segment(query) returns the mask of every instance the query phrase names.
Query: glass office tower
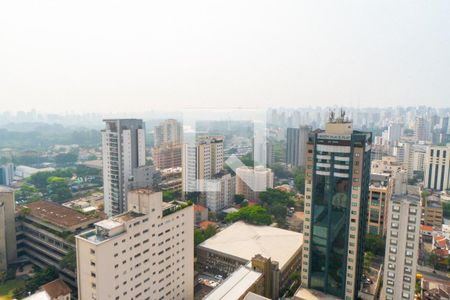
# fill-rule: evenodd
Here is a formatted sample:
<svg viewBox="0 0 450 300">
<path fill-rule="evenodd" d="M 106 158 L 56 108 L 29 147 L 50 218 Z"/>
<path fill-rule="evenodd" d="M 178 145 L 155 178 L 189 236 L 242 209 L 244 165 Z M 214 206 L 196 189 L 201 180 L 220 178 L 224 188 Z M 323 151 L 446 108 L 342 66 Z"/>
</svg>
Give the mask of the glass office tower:
<svg viewBox="0 0 450 300">
<path fill-rule="evenodd" d="M 362 274 L 364 251 L 364 236 L 367 231 L 366 222 L 368 191 L 370 180 L 370 151 L 372 138 L 371 133 L 353 130 L 351 122 L 345 118 L 345 113 L 341 112 L 340 117 L 336 118 L 331 114 L 325 130 L 316 130 L 309 135 L 307 146 L 307 151 L 305 193 L 305 207 L 304 240 L 302 274 L 302 287 L 317 290 L 342 299 L 356 299 Z"/>
</svg>

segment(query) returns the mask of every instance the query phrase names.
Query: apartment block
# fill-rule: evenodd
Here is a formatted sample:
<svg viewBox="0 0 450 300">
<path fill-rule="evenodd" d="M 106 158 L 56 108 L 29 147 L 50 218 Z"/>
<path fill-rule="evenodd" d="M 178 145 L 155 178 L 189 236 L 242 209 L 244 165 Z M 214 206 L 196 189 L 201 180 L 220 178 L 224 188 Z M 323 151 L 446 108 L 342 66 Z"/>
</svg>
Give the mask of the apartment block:
<svg viewBox="0 0 450 300">
<path fill-rule="evenodd" d="M 411 195 L 405 195 L 403 196 L 394 196 L 389 207 L 388 227 L 386 243 L 386 249 L 384 267 L 383 286 L 381 292 L 381 299 L 392 300 L 408 299 L 413 300 L 415 288 L 417 263 L 419 250 L 420 222 L 421 216 L 420 197 Z"/>
<path fill-rule="evenodd" d="M 224 170 L 214 176 L 211 181 L 208 185 L 208 190 L 206 193 L 206 207 L 211 211 L 217 213 L 224 209 L 228 208 L 232 206 L 234 202 L 235 189 L 236 183 L 236 177 L 227 172 Z"/>
<path fill-rule="evenodd" d="M 254 168 L 246 167 L 240 167 L 236 169 L 236 194 L 244 195 L 245 198 L 249 200 L 259 200 L 259 194 L 261 191 L 265 191 L 269 188 L 273 188 L 274 177 L 273 173 L 271 169 L 260 166 L 255 166 Z"/>
<path fill-rule="evenodd" d="M 9 264 L 14 261 L 17 257 L 16 250 L 16 239 L 15 216 L 15 204 L 14 191 L 11 189 L 6 187 L 0 186 L 0 271 L 6 271 Z"/>
<path fill-rule="evenodd" d="M 433 194 L 426 196 L 424 203 L 423 210 L 423 224 L 427 226 L 431 226 L 440 230 L 442 226 L 444 218 L 443 217 L 443 209 L 441 201 L 439 194 Z"/>
<path fill-rule="evenodd" d="M 182 146 L 183 145 L 179 144 L 169 145 L 164 145 L 157 147 L 152 148 L 152 157 L 154 166 L 158 169 L 176 168 L 182 166 Z"/>
<path fill-rule="evenodd" d="M 388 215 L 388 208 L 393 192 L 394 185 L 394 181 L 389 174 L 371 174 L 371 180 L 369 188 L 368 212 L 367 231 L 370 234 L 385 236 L 386 232 L 386 228 Z"/>
<path fill-rule="evenodd" d="M 157 126 L 155 126 L 154 131 L 154 147 L 157 148 L 161 146 L 168 145 L 178 145 L 182 143 L 183 129 L 181 123 L 174 119 L 167 119 L 162 122 Z"/>
<path fill-rule="evenodd" d="M 111 299 L 141 299 L 146 300 L 160 299 L 189 300 L 193 299 L 194 261 L 193 245 L 194 217 L 193 206 L 187 203 L 179 202 L 166 203 L 162 201 L 162 193 L 152 191 L 148 189 L 137 189 L 129 192 L 128 198 L 130 211 L 99 222 L 95 224 L 95 229 L 76 236 L 79 300 L 98 299 L 104 300 Z"/>
<path fill-rule="evenodd" d="M 105 128 L 102 133 L 103 179 L 105 212 L 110 216 L 127 211 L 127 192 L 131 184 L 134 180 L 141 181 L 141 179 L 135 177 L 136 173 L 135 168 L 145 167 L 146 162 L 145 147 L 145 134 L 143 121 L 138 119 L 108 119 L 103 121 L 105 122 Z"/>
<path fill-rule="evenodd" d="M 298 128 L 287 128 L 287 135 L 286 158 L 286 164 L 293 166 L 305 166 L 306 160 L 306 144 L 308 139 L 308 135 L 311 131 L 311 126 L 302 126 Z"/>
</svg>

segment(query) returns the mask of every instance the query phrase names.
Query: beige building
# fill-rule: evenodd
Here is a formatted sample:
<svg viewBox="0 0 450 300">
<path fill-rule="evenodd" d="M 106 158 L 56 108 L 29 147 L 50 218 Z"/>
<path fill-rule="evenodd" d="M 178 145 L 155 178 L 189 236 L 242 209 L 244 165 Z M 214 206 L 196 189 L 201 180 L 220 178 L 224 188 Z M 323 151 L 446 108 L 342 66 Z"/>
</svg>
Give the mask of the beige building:
<svg viewBox="0 0 450 300">
<path fill-rule="evenodd" d="M 379 160 L 373 160 L 371 163 L 371 172 L 379 174 L 388 174 L 394 179 L 393 194 L 396 195 L 402 195 L 406 194 L 407 190 L 407 185 L 408 173 L 404 166 L 398 162 L 396 158 L 392 156 L 386 156 Z"/>
<path fill-rule="evenodd" d="M 423 215 L 423 221 L 424 225 L 431 226 L 440 230 L 442 226 L 443 222 L 443 208 L 441 203 L 440 196 L 437 194 L 431 194 L 433 195 L 428 195 L 425 200 Z"/>
<path fill-rule="evenodd" d="M 389 207 L 388 228 L 386 243 L 386 249 L 384 265 L 383 286 L 381 292 L 381 299 L 388 300 L 414 299 L 415 284 L 417 264 L 419 249 L 419 239 L 421 212 L 420 197 L 411 195 L 398 196 L 393 198 Z"/>
<path fill-rule="evenodd" d="M 176 144 L 174 145 L 164 145 L 157 147 L 152 148 L 152 155 L 153 163 L 156 168 L 160 170 L 164 169 L 182 167 L 182 144 Z"/>
<path fill-rule="evenodd" d="M 369 199 L 367 229 L 368 234 L 374 234 L 382 236 L 386 235 L 386 228 L 388 212 L 388 206 L 393 193 L 394 180 L 390 176 L 389 174 L 371 174 L 371 182 L 369 188 Z"/>
<path fill-rule="evenodd" d="M 431 146 L 427 148 L 427 152 L 425 158 L 425 175 L 424 184 L 425 188 L 433 189 L 437 191 L 444 191 L 450 188 L 450 146 Z"/>
<path fill-rule="evenodd" d="M 0 271 L 6 271 L 8 264 L 15 260 L 17 255 L 16 252 L 16 239 L 15 216 L 15 204 L 14 191 L 11 189 L 6 187 L 0 186 Z"/>
<path fill-rule="evenodd" d="M 172 145 L 181 144 L 182 140 L 183 130 L 181 123 L 174 119 L 167 119 L 162 122 L 157 126 L 155 126 L 154 131 L 154 146 L 159 147 L 165 145 Z"/>
<path fill-rule="evenodd" d="M 236 177 L 225 171 L 221 171 L 220 173 L 215 175 L 208 184 L 209 187 L 206 193 L 206 207 L 211 211 L 217 213 L 224 209 L 231 207 L 233 205 L 235 192 Z"/>
<path fill-rule="evenodd" d="M 24 300 L 71 300 L 71 290 L 67 284 L 61 279 L 57 279 L 41 286 L 39 291 L 23 299 Z"/>
<path fill-rule="evenodd" d="M 144 189 L 129 191 L 128 200 L 130 211 L 95 224 L 95 229 L 77 236 L 78 296 L 80 300 L 95 299 L 107 300 L 132 299 L 172 299 L 176 300 L 181 299 L 189 300 L 193 299 L 194 261 L 193 245 L 194 217 L 193 206 L 186 203 L 178 202 L 166 203 L 162 201 L 162 193 Z"/>
<path fill-rule="evenodd" d="M 260 166 L 256 166 L 255 168 L 245 167 L 240 167 L 236 169 L 236 194 L 244 195 L 246 199 L 251 200 L 259 200 L 259 193 L 273 187 L 273 183 L 274 179 L 273 173 L 271 169 Z"/>
</svg>

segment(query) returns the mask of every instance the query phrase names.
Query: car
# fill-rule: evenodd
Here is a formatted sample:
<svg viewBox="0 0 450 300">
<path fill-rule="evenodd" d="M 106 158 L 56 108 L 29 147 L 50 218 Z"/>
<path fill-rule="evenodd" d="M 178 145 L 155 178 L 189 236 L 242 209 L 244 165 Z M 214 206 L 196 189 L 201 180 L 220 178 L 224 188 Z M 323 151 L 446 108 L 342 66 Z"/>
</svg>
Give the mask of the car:
<svg viewBox="0 0 450 300">
<path fill-rule="evenodd" d="M 218 280 L 222 280 L 223 278 L 223 276 L 221 275 L 215 275 L 214 278 Z"/>
</svg>

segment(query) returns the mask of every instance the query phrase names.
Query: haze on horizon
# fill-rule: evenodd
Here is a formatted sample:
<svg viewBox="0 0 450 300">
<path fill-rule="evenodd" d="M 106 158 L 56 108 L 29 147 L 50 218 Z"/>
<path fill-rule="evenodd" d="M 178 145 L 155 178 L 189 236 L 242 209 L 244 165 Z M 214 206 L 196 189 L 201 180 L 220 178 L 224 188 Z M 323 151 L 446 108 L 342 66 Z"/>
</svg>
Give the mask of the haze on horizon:
<svg viewBox="0 0 450 300">
<path fill-rule="evenodd" d="M 3 1 L 0 5 L 0 111 L 36 110 L 51 112 L 129 112 L 159 110 L 177 110 L 190 107 L 249 107 L 264 108 L 272 106 L 300 107 L 322 105 L 367 106 L 426 105 L 441 107 L 450 104 L 450 2 L 445 0 L 427 1 L 301 1 L 297 0 L 275 1 L 211 1 L 206 0 L 184 1 L 82 1 L 25 0 L 21 1 Z"/>
</svg>

